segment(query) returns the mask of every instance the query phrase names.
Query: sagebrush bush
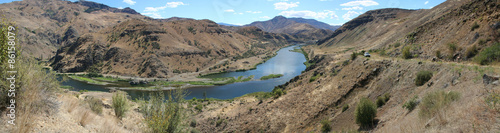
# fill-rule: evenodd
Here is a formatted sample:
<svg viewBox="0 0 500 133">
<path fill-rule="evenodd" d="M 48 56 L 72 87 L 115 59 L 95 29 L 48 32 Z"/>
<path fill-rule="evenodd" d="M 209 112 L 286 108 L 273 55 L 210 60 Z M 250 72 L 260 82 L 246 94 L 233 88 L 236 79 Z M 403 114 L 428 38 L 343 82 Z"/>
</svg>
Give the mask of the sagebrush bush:
<svg viewBox="0 0 500 133">
<path fill-rule="evenodd" d="M 412 111 L 418 104 L 418 100 L 417 102 L 418 96 L 416 96 L 406 102 L 404 103 L 402 107 L 408 110 L 408 111 Z"/>
<path fill-rule="evenodd" d="M 466 56 L 467 58 L 471 58 L 475 56 L 478 52 L 476 45 L 472 45 L 474 46 L 468 48 L 466 52 Z"/>
<path fill-rule="evenodd" d="M 56 99 L 54 93 L 61 90 L 59 87 L 60 83 L 56 78 L 55 72 L 51 71 L 49 72 L 45 71 L 42 67 L 34 58 L 21 56 L 20 46 L 15 39 L 14 41 L 16 43 L 15 68 L 11 69 L 6 59 L 9 58 L 8 49 L 8 26 L 15 24 L 10 24 L 3 19 L 0 22 L 0 74 L 0 99 L 0 108 L 4 109 L 8 106 L 11 99 L 8 95 L 11 83 L 8 79 L 12 75 L 5 71 L 17 71 L 15 78 L 16 79 L 15 86 L 15 113 L 16 115 L 15 126 L 11 126 L 1 131 L 14 132 L 32 132 L 32 128 L 35 127 L 35 123 L 34 119 L 37 114 L 48 114 L 53 113 L 59 109 L 60 105 Z M 11 27 L 14 34 L 17 34 L 15 27 Z M 4 111 L 7 112 L 11 110 L 0 110 L 0 112 Z M 11 119 L 5 119 L 5 123 Z M 15 38 L 19 38 L 22 36 L 18 36 Z"/>
<path fill-rule="evenodd" d="M 149 100 L 141 104 L 140 109 L 144 116 L 146 122 L 151 132 L 158 133 L 169 133 L 178 132 L 180 123 L 184 120 L 183 113 L 184 108 L 182 106 L 184 99 L 185 91 L 181 89 L 179 90 L 175 90 L 171 91 L 167 94 L 168 100 L 162 91 L 151 94 Z M 196 125 L 196 123 L 193 124 Z"/>
<path fill-rule="evenodd" d="M 423 85 L 427 82 L 432 78 L 433 74 L 431 71 L 419 71 L 417 74 L 417 76 L 415 80 L 415 84 L 418 86 L 422 86 Z"/>
<path fill-rule="evenodd" d="M 450 53 L 453 54 L 457 49 L 457 45 L 454 43 L 449 43 L 447 44 L 449 51 L 450 49 Z"/>
<path fill-rule="evenodd" d="M 355 120 L 358 125 L 363 128 L 367 127 L 371 127 L 374 123 L 375 118 L 377 113 L 377 109 L 376 105 L 367 98 L 361 98 L 361 99 L 357 106 L 355 110 Z"/>
<path fill-rule="evenodd" d="M 460 93 L 452 91 L 448 92 L 440 91 L 435 91 L 437 92 L 432 92 L 428 93 L 424 96 L 422 100 L 422 104 L 420 106 L 419 116 L 423 118 L 430 118 L 438 114 L 438 112 L 442 110 L 452 102 L 458 100 L 460 97 Z"/>
<path fill-rule="evenodd" d="M 330 121 L 326 120 L 322 120 L 321 122 L 322 128 L 321 126 L 321 130 L 323 133 L 327 133 L 331 131 L 331 125 Z"/>
<path fill-rule="evenodd" d="M 355 60 L 357 58 L 358 54 L 355 52 L 354 51 L 351 55 L 350 59 L 353 60 Z"/>
<path fill-rule="evenodd" d="M 402 51 L 402 55 L 403 59 L 408 59 L 412 58 L 411 51 L 410 53 L 411 46 L 407 46 L 403 48 Z"/>
<path fill-rule="evenodd" d="M 97 114 L 101 114 L 103 109 L 103 105 L 102 101 L 97 98 L 91 97 L 89 97 L 86 101 L 89 106 L 91 110 Z"/>
<path fill-rule="evenodd" d="M 386 102 L 390 99 L 390 95 L 387 93 L 382 96 L 379 96 L 376 101 L 377 107 L 381 107 L 386 104 Z"/>
<path fill-rule="evenodd" d="M 500 61 L 500 43 L 499 43 L 494 44 L 494 45 L 484 49 L 478 54 L 474 57 L 474 61 L 480 64 L 481 65 L 487 65 L 494 61 Z"/>
<path fill-rule="evenodd" d="M 115 114 L 115 116 L 121 119 L 125 114 L 128 110 L 129 108 L 129 104 L 128 104 L 125 92 L 116 92 L 112 97 L 112 106 L 114 110 Z"/>
<path fill-rule="evenodd" d="M 478 22 L 473 22 L 475 23 L 471 26 L 471 31 L 473 31 L 481 26 L 478 24 L 476 23 Z"/>
<path fill-rule="evenodd" d="M 344 104 L 342 108 L 342 112 L 345 112 L 349 107 L 349 105 L 348 104 Z"/>
</svg>

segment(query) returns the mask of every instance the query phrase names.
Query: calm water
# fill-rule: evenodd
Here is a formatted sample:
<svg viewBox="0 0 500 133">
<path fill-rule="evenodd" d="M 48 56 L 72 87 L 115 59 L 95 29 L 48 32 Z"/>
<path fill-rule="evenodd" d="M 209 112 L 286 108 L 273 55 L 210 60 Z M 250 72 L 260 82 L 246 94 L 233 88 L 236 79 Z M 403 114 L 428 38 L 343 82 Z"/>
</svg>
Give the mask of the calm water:
<svg viewBox="0 0 500 133">
<path fill-rule="evenodd" d="M 266 62 L 262 64 L 258 65 L 256 69 L 242 72 L 233 72 L 211 75 L 208 77 L 234 77 L 255 75 L 255 79 L 260 79 L 260 77 L 272 74 L 283 74 L 283 77 L 261 81 L 253 81 L 230 84 L 221 86 L 203 87 L 185 89 L 189 92 L 185 99 L 192 99 L 193 97 L 202 98 L 205 92 L 208 98 L 229 99 L 250 93 L 263 91 L 264 92 L 268 92 L 272 91 L 274 87 L 285 83 L 296 76 L 300 75 L 303 70 L 307 67 L 303 64 L 306 60 L 303 54 L 289 51 L 297 47 L 298 46 L 290 46 L 282 49 L 277 52 L 277 55 Z M 105 91 L 109 91 L 104 87 L 109 87 L 113 85 L 103 86 L 93 85 L 70 79 L 69 79 L 61 84 L 63 85 L 71 86 L 77 90 Z M 145 95 L 149 92 L 137 91 L 125 91 L 134 99 Z"/>
</svg>

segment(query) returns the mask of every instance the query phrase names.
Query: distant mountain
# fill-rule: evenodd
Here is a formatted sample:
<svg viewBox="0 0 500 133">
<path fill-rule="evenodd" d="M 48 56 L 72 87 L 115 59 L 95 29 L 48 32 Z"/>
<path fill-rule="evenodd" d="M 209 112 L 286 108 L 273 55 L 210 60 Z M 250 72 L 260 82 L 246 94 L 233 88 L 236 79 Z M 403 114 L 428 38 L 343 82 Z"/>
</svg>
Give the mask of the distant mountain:
<svg viewBox="0 0 500 133">
<path fill-rule="evenodd" d="M 140 14 L 130 8 L 120 9 L 98 3 L 86 1 L 80 1 L 74 2 L 62 0 L 23 0 L 0 4 L 0 9 L 5 12 L 5 16 L 18 24 L 18 37 L 24 56 L 32 56 L 42 59 L 50 59 L 51 65 L 54 70 L 61 72 L 96 72 L 104 74 L 109 74 L 148 77 L 157 77 L 161 78 L 174 76 L 180 73 L 196 72 L 205 70 L 210 71 L 220 60 L 240 57 L 245 53 L 253 53 L 245 57 L 265 54 L 289 44 L 291 40 L 295 42 L 294 37 L 287 34 L 269 33 L 256 28 L 228 30 L 214 22 L 210 20 L 198 20 L 187 18 L 174 17 L 166 19 L 155 19 Z M 237 69 L 239 68 L 217 67 L 223 70 Z"/>
<path fill-rule="evenodd" d="M 323 22 L 318 21 L 314 19 L 295 18 L 287 18 L 289 19 L 299 23 L 306 23 L 315 27 L 316 28 L 324 29 L 328 29 L 334 31 L 342 25 L 339 25 L 333 26 Z"/>
<path fill-rule="evenodd" d="M 217 24 L 225 26 L 241 26 L 239 25 L 232 24 L 220 22 L 218 23 Z"/>
<path fill-rule="evenodd" d="M 333 33 L 333 27 L 327 27 L 330 25 L 315 20 L 307 19 L 295 18 L 291 19 L 281 16 L 277 16 L 272 19 L 267 21 L 257 21 L 252 23 L 244 26 L 254 26 L 259 28 L 266 32 L 281 33 L 285 33 L 290 34 L 298 38 L 309 40 L 316 40 L 325 38 Z M 326 27 L 325 29 L 318 27 Z"/>
</svg>

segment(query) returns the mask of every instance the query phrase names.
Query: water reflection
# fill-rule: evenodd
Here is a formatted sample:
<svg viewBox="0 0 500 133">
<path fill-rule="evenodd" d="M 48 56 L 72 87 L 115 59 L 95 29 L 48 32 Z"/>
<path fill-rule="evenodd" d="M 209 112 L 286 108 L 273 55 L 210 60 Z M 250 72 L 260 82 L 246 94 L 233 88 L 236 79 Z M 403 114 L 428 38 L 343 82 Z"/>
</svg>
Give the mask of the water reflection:
<svg viewBox="0 0 500 133">
<path fill-rule="evenodd" d="M 211 78 L 222 77 L 234 77 L 255 75 L 255 79 L 260 79 L 260 77 L 272 74 L 283 74 L 283 77 L 261 81 L 251 81 L 247 82 L 230 84 L 221 86 L 191 88 L 187 89 L 188 94 L 185 99 L 190 99 L 194 97 L 201 98 L 205 92 L 208 98 L 229 99 L 241 96 L 245 94 L 262 91 L 266 92 L 270 92 L 274 87 L 285 83 L 296 76 L 300 75 L 301 73 L 307 67 L 302 63 L 306 61 L 305 57 L 300 53 L 288 51 L 298 47 L 296 46 L 290 46 L 282 49 L 277 52 L 277 55 L 266 62 L 257 66 L 256 69 L 242 72 L 233 72 L 210 75 Z M 97 91 L 108 91 L 104 86 L 92 85 L 69 79 L 69 80 L 61 84 L 72 86 L 77 90 L 84 90 L 82 89 Z M 126 91 L 133 99 L 147 95 L 147 92 L 139 91 Z"/>
</svg>

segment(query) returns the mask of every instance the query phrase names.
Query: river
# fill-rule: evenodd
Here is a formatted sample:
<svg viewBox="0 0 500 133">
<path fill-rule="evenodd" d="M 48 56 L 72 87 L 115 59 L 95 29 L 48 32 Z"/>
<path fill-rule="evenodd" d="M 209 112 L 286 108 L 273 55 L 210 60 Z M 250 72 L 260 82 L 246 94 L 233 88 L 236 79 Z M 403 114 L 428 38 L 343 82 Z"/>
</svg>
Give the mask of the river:
<svg viewBox="0 0 500 133">
<path fill-rule="evenodd" d="M 296 45 L 283 48 L 278 51 L 276 56 L 270 59 L 264 63 L 259 65 L 253 70 L 238 72 L 230 72 L 211 75 L 209 76 L 210 78 L 221 77 L 235 77 L 242 76 L 246 77 L 251 75 L 255 75 L 255 79 L 251 81 L 229 84 L 220 86 L 200 87 L 190 88 L 186 89 L 188 93 L 185 99 L 191 99 L 194 97 L 199 98 L 203 98 L 203 94 L 206 93 L 207 98 L 229 99 L 241 96 L 249 93 L 258 92 L 268 92 L 272 91 L 274 87 L 285 83 L 291 79 L 301 74 L 307 67 L 303 64 L 306 60 L 303 54 L 296 52 L 291 52 L 294 48 L 298 48 L 300 46 Z M 108 91 L 110 90 L 105 88 L 109 86 L 93 85 L 67 78 L 69 79 L 61 84 L 67 86 L 72 86 L 76 91 L 80 90 L 101 91 Z M 126 92 L 134 99 L 147 95 L 148 92 L 141 91 L 127 90 Z M 270 74 L 283 74 L 284 76 L 277 78 L 262 81 L 258 79 L 263 76 L 269 75 Z"/>
</svg>

